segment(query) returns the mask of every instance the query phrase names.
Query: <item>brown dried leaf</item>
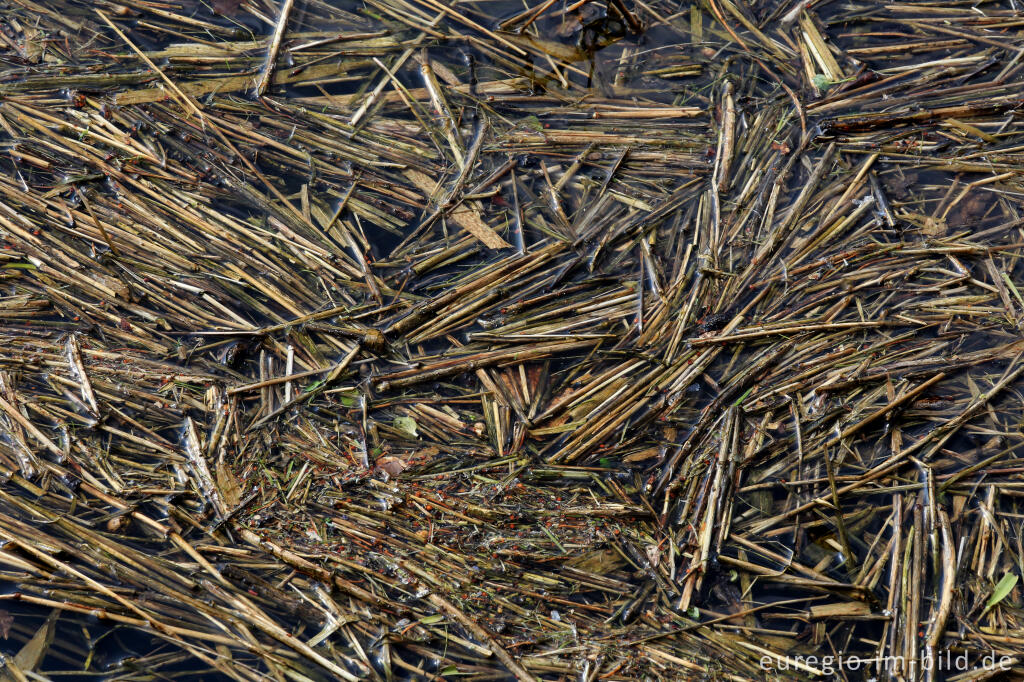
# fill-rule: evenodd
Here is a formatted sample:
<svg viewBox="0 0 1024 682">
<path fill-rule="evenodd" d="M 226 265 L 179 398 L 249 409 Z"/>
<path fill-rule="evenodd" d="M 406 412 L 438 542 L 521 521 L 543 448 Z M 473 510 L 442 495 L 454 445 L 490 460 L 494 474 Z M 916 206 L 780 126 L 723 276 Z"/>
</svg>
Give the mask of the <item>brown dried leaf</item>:
<svg viewBox="0 0 1024 682">
<path fill-rule="evenodd" d="M 55 609 L 33 636 L 14 657 L 14 662 L 19 669 L 30 671 L 35 671 L 42 662 L 53 641 L 55 630 L 55 624 L 60 615 L 60 611 Z"/>
<path fill-rule="evenodd" d="M 605 549 L 588 552 L 574 559 L 567 562 L 568 565 L 583 571 L 595 574 L 602 575 L 613 572 L 625 563 L 621 556 L 613 550 L 609 549 Z"/>
<path fill-rule="evenodd" d="M 926 217 L 923 222 L 922 233 L 931 237 L 936 237 L 943 236 L 947 233 L 948 228 L 945 220 L 937 217 Z"/>
<path fill-rule="evenodd" d="M 379 458 L 376 463 L 378 469 L 384 471 L 390 476 L 397 476 L 403 472 L 407 467 L 407 465 L 401 458 L 390 456 Z"/>
<path fill-rule="evenodd" d="M 222 459 L 218 459 L 216 466 L 216 476 L 218 489 L 224 502 L 228 509 L 232 509 L 238 505 L 242 497 L 242 492 L 237 480 L 232 471 Z"/>
<path fill-rule="evenodd" d="M 452 211 L 451 218 L 454 222 L 478 239 L 489 248 L 507 248 L 511 246 L 489 226 L 483 219 L 479 211 L 467 203 Z M 429 197 L 436 186 L 436 182 L 425 174 L 415 170 L 409 169 L 403 173 L 421 192 Z"/>
</svg>

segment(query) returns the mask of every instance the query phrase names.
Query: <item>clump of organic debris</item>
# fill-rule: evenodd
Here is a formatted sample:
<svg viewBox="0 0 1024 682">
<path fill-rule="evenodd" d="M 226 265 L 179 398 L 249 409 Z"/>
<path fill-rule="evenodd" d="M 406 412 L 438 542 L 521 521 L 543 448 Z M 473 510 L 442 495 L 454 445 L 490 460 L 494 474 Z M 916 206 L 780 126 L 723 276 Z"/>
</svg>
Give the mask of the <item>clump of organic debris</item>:
<svg viewBox="0 0 1024 682">
<path fill-rule="evenodd" d="M 845 679 L 936 679 L 926 662 L 965 656 L 947 679 L 972 679 L 989 659 L 1019 668 L 1022 549 L 1024 318 L 1021 12 L 1013 2 L 914 4 L 629 0 L 524 3 L 433 0 L 121 0 L 0 1 L 0 417 L 0 643 L 10 678 L 365 680 L 760 680 L 774 667 L 787 679 L 827 675 L 821 655 L 859 658 Z"/>
</svg>

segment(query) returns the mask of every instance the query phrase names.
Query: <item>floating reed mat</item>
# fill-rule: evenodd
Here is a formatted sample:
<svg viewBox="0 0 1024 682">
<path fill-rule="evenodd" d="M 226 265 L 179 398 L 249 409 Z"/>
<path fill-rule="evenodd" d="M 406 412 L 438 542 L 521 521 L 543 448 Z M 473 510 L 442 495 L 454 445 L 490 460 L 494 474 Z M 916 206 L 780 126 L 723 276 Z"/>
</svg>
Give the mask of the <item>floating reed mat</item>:
<svg viewBox="0 0 1024 682">
<path fill-rule="evenodd" d="M 1024 568 L 1024 126 L 1024 19 L 1015 3 L 750 2 L 413 0 L 0 0 L 0 644 L 3 679 L 218 680 L 733 680 L 792 679 L 967 680 L 1024 674 L 1021 572 Z"/>
</svg>

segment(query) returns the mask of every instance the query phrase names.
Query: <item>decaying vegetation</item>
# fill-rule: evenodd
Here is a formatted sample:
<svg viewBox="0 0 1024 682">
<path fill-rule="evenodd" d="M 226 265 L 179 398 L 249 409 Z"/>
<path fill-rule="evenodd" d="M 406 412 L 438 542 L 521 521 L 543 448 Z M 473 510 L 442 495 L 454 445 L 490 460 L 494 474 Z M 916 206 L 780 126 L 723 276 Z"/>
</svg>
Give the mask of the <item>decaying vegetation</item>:
<svg viewBox="0 0 1024 682">
<path fill-rule="evenodd" d="M 8 678 L 321 680 L 330 679 L 758 680 L 784 657 L 833 653 L 875 660 L 845 678 L 981 680 L 986 654 L 1021 661 L 1022 456 L 1024 134 L 1021 130 L 1023 19 L 1015 2 L 945 3 L 670 1 L 224 0 L 6 0 L 0 21 L 0 418 L 2 629 Z M 968 655 L 968 670 L 922 670 L 914 664 L 944 652 Z M 779 673 L 785 679 L 822 676 L 823 667 L 800 662 Z"/>
</svg>

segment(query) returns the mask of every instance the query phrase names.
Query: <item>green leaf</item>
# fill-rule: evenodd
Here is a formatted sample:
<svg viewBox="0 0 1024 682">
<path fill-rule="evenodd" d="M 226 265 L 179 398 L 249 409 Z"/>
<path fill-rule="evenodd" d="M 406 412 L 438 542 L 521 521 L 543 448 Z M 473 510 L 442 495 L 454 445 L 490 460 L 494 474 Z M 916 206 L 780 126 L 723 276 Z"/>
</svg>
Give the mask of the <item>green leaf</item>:
<svg viewBox="0 0 1024 682">
<path fill-rule="evenodd" d="M 444 676 L 458 674 L 458 668 L 454 665 L 449 665 L 444 668 L 440 671 L 440 675 Z"/>
<path fill-rule="evenodd" d="M 426 625 L 430 625 L 438 623 L 444 620 L 444 616 L 440 614 L 437 614 L 429 616 L 420 619 L 419 623 Z"/>
<path fill-rule="evenodd" d="M 690 606 L 687 611 L 687 615 L 691 618 L 695 619 L 699 619 L 700 615 L 699 609 L 695 606 Z"/>
<path fill-rule="evenodd" d="M 530 114 L 523 119 L 523 123 L 528 127 L 538 132 L 543 132 L 544 128 L 539 118 L 535 115 Z"/>
<path fill-rule="evenodd" d="M 992 608 L 1005 599 L 1014 588 L 1019 580 L 1019 575 L 1008 571 L 1000 580 L 995 587 L 992 594 L 987 601 L 983 614 L 988 612 Z"/>
<path fill-rule="evenodd" d="M 742 396 L 740 396 L 734 404 L 734 406 L 740 406 L 743 402 L 749 395 L 752 391 L 754 387 L 752 386 L 746 390 Z"/>
<path fill-rule="evenodd" d="M 815 87 L 819 90 L 825 90 L 829 88 L 832 84 L 831 79 L 827 76 L 823 74 L 816 74 L 812 77 L 812 81 Z"/>
<path fill-rule="evenodd" d="M 394 418 L 394 427 L 399 430 L 413 437 L 417 437 L 417 424 L 414 418 L 406 416 L 402 416 Z"/>
</svg>

